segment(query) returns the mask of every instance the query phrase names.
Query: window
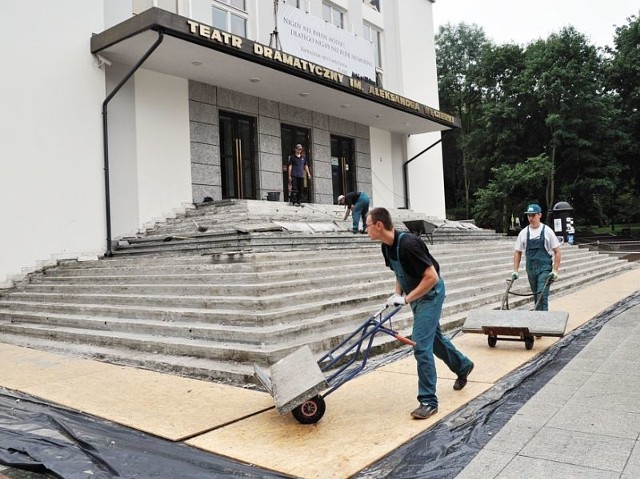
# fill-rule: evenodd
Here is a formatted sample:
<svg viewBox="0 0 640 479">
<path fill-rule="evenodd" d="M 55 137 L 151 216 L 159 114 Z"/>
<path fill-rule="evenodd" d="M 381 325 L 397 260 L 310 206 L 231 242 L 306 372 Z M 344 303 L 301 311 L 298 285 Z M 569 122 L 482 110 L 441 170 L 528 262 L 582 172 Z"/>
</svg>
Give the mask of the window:
<svg viewBox="0 0 640 479">
<path fill-rule="evenodd" d="M 215 0 L 214 4 L 212 7 L 213 26 L 240 36 L 247 37 L 247 23 L 246 0 Z"/>
<path fill-rule="evenodd" d="M 368 6 L 379 12 L 381 11 L 380 8 L 380 0 L 363 0 L 363 3 Z"/>
<path fill-rule="evenodd" d="M 344 13 L 331 4 L 323 2 L 323 18 L 326 22 L 330 23 L 339 28 L 344 29 Z"/>
<path fill-rule="evenodd" d="M 381 42 L 381 32 L 372 26 L 364 22 L 363 27 L 363 38 L 372 43 L 374 48 L 375 64 L 377 68 L 382 68 Z"/>
<path fill-rule="evenodd" d="M 297 8 L 301 8 L 301 6 L 302 0 L 284 0 L 284 2 Z"/>
</svg>

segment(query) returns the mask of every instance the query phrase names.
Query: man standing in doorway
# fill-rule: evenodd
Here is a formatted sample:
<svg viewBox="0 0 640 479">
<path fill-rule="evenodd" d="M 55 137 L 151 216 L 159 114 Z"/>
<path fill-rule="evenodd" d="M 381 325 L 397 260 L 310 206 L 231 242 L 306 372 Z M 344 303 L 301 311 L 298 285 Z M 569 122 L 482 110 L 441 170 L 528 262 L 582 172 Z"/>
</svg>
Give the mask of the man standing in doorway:
<svg viewBox="0 0 640 479">
<path fill-rule="evenodd" d="M 442 332 L 439 325 L 445 294 L 445 284 L 439 274 L 439 264 L 430 254 L 426 245 L 420 238 L 412 234 L 395 231 L 389 211 L 378 207 L 371 210 L 366 218 L 366 229 L 370 240 L 382 242 L 382 252 L 387 265 L 396 274 L 395 293 L 387 301 L 388 305 L 397 306 L 410 305 L 414 318 L 412 338 L 415 343 L 414 354 L 417 361 L 419 406 L 410 415 L 416 419 L 426 419 L 438 412 L 438 400 L 436 394 L 437 375 L 435 365 L 434 354 L 446 364 L 449 369 L 458 376 L 452 388 L 459 391 L 466 386 L 468 377 L 475 365 L 469 358 L 462 354 Z"/>
<path fill-rule="evenodd" d="M 534 294 L 535 309 L 541 311 L 548 311 L 549 284 L 558 279 L 558 272 L 561 260 L 560 243 L 554 232 L 541 223 L 542 213 L 541 207 L 537 204 L 530 204 L 525 212 L 529 225 L 521 230 L 515 243 L 514 251 L 512 280 L 519 279 L 518 271 L 523 252 L 526 257 L 526 270 L 531 290 Z M 542 293 L 542 298 L 538 297 Z"/>
<path fill-rule="evenodd" d="M 307 174 L 307 178 L 312 179 L 304 149 L 301 144 L 296 144 L 294 150 L 294 154 L 289 156 L 288 161 L 288 178 L 291 185 L 290 197 L 290 201 L 292 205 L 300 206 L 301 202 L 304 185 L 304 175 Z"/>
<path fill-rule="evenodd" d="M 365 228 L 366 217 L 368 213 L 370 200 L 368 195 L 364 192 L 351 192 L 344 195 L 340 195 L 338 198 L 338 204 L 347 206 L 344 218 L 345 222 L 352 211 L 353 225 L 352 230 L 353 234 L 358 233 L 360 220 L 362 218 L 362 228 L 361 233 L 366 233 Z"/>
</svg>

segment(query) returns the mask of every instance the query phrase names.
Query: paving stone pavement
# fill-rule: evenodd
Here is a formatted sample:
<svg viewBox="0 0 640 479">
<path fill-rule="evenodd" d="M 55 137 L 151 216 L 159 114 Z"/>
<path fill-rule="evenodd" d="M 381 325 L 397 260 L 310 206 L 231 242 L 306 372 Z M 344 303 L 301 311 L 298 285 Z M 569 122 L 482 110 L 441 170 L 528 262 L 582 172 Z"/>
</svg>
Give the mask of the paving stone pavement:
<svg viewBox="0 0 640 479">
<path fill-rule="evenodd" d="M 592 340 L 552 379 L 530 399 L 486 445 L 457 477 L 457 479 L 565 478 L 631 479 L 640 477 L 640 370 L 637 366 L 640 346 L 640 306 L 635 306 L 609 320 Z"/>
</svg>

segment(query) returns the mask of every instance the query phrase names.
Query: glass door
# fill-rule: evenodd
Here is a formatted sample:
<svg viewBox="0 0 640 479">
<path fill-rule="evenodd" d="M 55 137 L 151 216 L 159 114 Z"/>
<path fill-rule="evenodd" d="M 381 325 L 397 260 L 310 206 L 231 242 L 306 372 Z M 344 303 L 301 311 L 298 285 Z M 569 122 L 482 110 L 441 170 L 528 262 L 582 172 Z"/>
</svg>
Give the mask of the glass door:
<svg viewBox="0 0 640 479">
<path fill-rule="evenodd" d="M 331 163 L 332 171 L 333 201 L 336 205 L 338 201 L 338 196 L 345 195 L 349 192 L 356 191 L 354 140 L 352 139 L 331 135 Z"/>
<path fill-rule="evenodd" d="M 255 145 L 256 135 L 256 122 L 255 118 L 224 112 L 220 112 L 220 142 L 222 189 L 222 198 L 256 199 L 255 168 L 255 161 L 256 149 Z"/>
</svg>

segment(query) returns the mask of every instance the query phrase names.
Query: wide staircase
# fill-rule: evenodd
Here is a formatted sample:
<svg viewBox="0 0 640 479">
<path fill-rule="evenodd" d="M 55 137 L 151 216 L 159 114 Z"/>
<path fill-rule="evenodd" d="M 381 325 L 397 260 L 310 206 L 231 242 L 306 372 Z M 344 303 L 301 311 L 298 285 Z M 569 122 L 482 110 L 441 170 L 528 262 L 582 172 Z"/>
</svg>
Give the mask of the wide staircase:
<svg viewBox="0 0 640 479">
<path fill-rule="evenodd" d="M 328 205 L 290 206 L 276 202 L 231 200 L 199 205 L 133 236 L 119 239 L 113 257 L 92 261 L 65 261 L 29 276 L 28 280 L 0 294 L 0 341 L 177 374 L 243 385 L 253 384 L 253 363 L 266 366 L 307 344 L 318 356 L 339 344 L 384 303 L 393 290 L 394 274 L 385 267 L 379 248 L 364 235 L 350 233 L 351 221 L 343 222 L 344 208 Z M 398 229 L 404 229 L 403 220 L 426 220 L 436 227 L 431 237 L 424 238 L 441 267 L 447 290 L 441 325 L 448 332 L 460 327 L 470 309 L 499 308 L 512 267 L 513 239 L 463 223 L 436 221 L 404 209 L 391 212 Z M 561 275 L 551 290 L 558 295 L 636 266 L 626 261 L 576 246 L 563 245 Z M 406 307 L 393 318 L 393 329 L 410 337 L 411 313 Z M 403 345 L 384 333 L 375 337 L 374 354 L 389 351 Z M 510 296 L 511 307 L 530 308 L 530 297 Z M 517 282 L 522 293 L 526 293 L 527 279 Z"/>
</svg>

